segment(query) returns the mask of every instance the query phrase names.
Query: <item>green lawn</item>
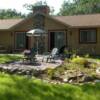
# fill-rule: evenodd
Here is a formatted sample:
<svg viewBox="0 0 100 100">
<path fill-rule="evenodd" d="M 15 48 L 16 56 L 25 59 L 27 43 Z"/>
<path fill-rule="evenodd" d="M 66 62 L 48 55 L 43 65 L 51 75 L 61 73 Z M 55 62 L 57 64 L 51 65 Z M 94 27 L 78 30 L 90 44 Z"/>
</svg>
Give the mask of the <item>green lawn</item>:
<svg viewBox="0 0 100 100">
<path fill-rule="evenodd" d="M 99 83 L 94 85 L 94 84 L 75 85 L 68 84 L 58 85 L 51 84 L 42 82 L 42 81 L 32 78 L 33 79 L 29 79 L 23 76 L 19 76 L 3 74 L 0 74 L 0 100 L 100 100 L 100 85 Z"/>
<path fill-rule="evenodd" d="M 34 78 L 30 79 L 27 78 L 23 76 L 19 76 L 13 75 L 4 74 L 0 73 L 0 100 L 100 100 L 100 83 L 96 84 L 92 84 L 76 85 L 66 84 L 56 85 L 44 82 L 40 80 Z M 0 63 L 4 63 L 6 62 L 20 60 L 22 57 L 22 55 L 14 54 L 0 54 Z"/>
<path fill-rule="evenodd" d="M 0 54 L 0 63 L 4 63 L 12 61 L 20 60 L 22 57 L 22 55 L 20 54 Z"/>
</svg>

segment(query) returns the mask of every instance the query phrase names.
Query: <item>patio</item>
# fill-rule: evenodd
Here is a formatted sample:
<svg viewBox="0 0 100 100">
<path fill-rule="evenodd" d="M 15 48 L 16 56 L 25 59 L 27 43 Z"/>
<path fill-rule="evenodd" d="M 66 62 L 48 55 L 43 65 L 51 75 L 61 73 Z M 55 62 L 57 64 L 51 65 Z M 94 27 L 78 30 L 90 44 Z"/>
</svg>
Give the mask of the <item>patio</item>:
<svg viewBox="0 0 100 100">
<path fill-rule="evenodd" d="M 53 69 L 61 65 L 63 61 L 59 59 L 55 60 L 55 62 L 48 62 L 48 63 L 44 61 L 45 62 L 42 62 L 43 56 L 39 55 L 37 57 L 36 55 L 37 62 L 33 63 L 30 63 L 26 61 L 24 63 L 22 59 L 19 61 L 9 62 L 4 64 L 0 64 L 0 71 L 3 72 L 7 72 L 13 74 L 20 74 L 24 75 L 28 74 L 32 74 L 32 71 L 37 70 L 44 70 L 48 68 L 53 68 Z"/>
</svg>

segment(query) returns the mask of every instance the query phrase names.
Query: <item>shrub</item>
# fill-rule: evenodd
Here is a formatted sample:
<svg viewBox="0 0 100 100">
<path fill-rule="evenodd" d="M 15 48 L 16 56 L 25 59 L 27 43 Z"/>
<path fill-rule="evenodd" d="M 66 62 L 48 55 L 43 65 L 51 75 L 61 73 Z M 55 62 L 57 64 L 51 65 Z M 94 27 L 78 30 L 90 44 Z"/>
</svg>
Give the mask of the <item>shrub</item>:
<svg viewBox="0 0 100 100">
<path fill-rule="evenodd" d="M 73 58 L 72 58 L 71 62 L 74 63 L 81 65 L 83 65 L 83 67 L 88 68 L 92 67 L 91 66 L 91 62 L 90 62 L 85 58 L 83 58 L 78 56 Z"/>
<path fill-rule="evenodd" d="M 89 58 L 90 56 L 91 55 L 87 54 L 83 56 L 86 58 Z"/>
<path fill-rule="evenodd" d="M 47 68 L 44 72 L 49 78 L 52 78 L 54 71 L 55 70 L 51 68 Z"/>
<path fill-rule="evenodd" d="M 81 57 L 77 56 L 77 57 L 72 58 L 71 62 L 79 64 L 82 64 L 83 65 L 87 60 Z"/>
</svg>

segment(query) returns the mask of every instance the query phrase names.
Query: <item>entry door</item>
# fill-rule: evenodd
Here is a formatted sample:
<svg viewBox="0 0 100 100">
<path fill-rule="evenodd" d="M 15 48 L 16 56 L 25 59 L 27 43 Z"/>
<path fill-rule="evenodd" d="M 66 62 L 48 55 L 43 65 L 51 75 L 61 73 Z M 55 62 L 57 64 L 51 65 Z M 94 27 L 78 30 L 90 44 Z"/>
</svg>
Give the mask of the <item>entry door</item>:
<svg viewBox="0 0 100 100">
<path fill-rule="evenodd" d="M 66 37 L 64 32 L 62 30 L 61 32 L 57 31 L 55 32 L 50 32 L 50 48 L 51 50 L 55 47 L 59 49 L 63 46 L 66 45 L 66 38 L 64 37 Z"/>
</svg>

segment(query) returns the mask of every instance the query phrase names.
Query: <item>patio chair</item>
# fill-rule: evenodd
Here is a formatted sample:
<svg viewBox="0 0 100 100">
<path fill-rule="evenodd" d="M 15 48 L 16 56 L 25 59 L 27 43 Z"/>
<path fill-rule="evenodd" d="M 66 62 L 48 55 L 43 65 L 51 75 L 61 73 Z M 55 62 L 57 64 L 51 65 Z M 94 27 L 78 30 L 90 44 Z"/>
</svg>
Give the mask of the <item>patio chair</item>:
<svg viewBox="0 0 100 100">
<path fill-rule="evenodd" d="M 30 63 L 34 63 L 36 60 L 36 56 L 35 58 L 36 52 L 37 51 L 33 48 L 29 50 L 25 50 L 24 53 L 23 63 L 25 61 L 29 61 Z"/>
<path fill-rule="evenodd" d="M 57 48 L 53 48 L 50 54 L 46 56 L 43 57 L 42 62 L 43 62 L 46 57 L 46 61 L 47 63 L 50 59 L 50 63 L 52 59 L 53 61 L 56 57 L 57 58 L 58 49 Z"/>
<path fill-rule="evenodd" d="M 71 57 L 70 48 L 67 46 L 65 45 L 61 47 L 58 52 L 60 57 L 63 59 L 66 58 L 70 58 Z"/>
</svg>

